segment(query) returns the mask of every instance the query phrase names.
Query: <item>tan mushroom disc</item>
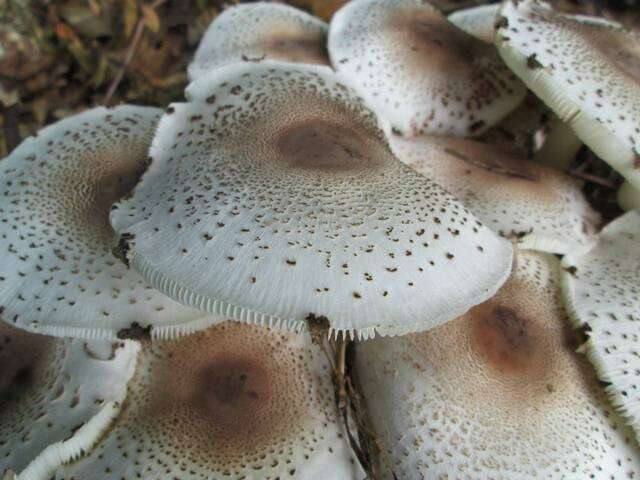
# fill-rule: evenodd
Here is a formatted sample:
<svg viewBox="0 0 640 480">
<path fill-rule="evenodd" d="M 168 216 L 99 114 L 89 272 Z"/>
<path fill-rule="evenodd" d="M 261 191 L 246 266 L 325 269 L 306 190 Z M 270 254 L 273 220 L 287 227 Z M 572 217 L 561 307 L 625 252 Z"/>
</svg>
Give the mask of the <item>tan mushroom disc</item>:
<svg viewBox="0 0 640 480">
<path fill-rule="evenodd" d="M 76 429 L 96 415 L 110 402 L 122 402 L 126 394 L 126 383 L 133 373 L 137 349 L 137 345 L 131 342 L 118 342 L 66 340 L 30 333 L 0 322 L 0 476 L 7 468 L 19 473 L 49 445 L 66 440 Z M 79 453 L 71 451 L 71 455 Z"/>
<path fill-rule="evenodd" d="M 496 44 L 507 65 L 564 121 L 571 126 L 583 142 L 621 174 L 634 186 L 640 205 L 640 108 L 640 34 L 626 30 L 609 21 L 588 21 L 585 17 L 571 18 L 554 12 L 549 4 L 534 0 L 510 1 L 504 2 L 499 15 Z"/>
<path fill-rule="evenodd" d="M 361 336 L 427 329 L 454 318 L 492 295 L 507 278 L 511 267 L 511 245 L 482 225 L 450 194 L 394 157 L 374 115 L 362 105 L 361 101 L 329 68 L 273 62 L 269 64 L 238 64 L 213 71 L 190 86 L 187 92 L 190 102 L 171 106 L 161 121 L 150 154 L 155 160 L 130 199 L 119 203 L 110 220 L 128 247 L 129 262 L 160 290 L 183 303 L 236 320 L 294 328 L 303 328 L 310 313 L 329 318 L 332 331 L 355 331 Z"/>
<path fill-rule="evenodd" d="M 241 62 L 259 62 L 265 60 L 274 60 L 325 65 L 329 65 L 329 59 L 326 50 L 327 24 L 319 19 L 303 11 L 287 5 L 263 2 L 256 2 L 233 6 L 216 17 L 207 30 L 197 49 L 193 62 L 188 66 L 189 77 L 192 81 L 213 69 L 232 63 Z"/>
<path fill-rule="evenodd" d="M 522 156 L 503 147 L 465 139 L 422 136 L 410 140 L 393 135 L 390 139 L 392 149 L 398 158 L 420 173 L 428 177 L 446 189 L 460 200 L 487 226 L 504 237 L 512 239 L 522 248 L 561 254 L 577 250 L 585 250 L 595 243 L 600 217 L 589 205 L 582 193 L 579 182 L 554 169 L 528 161 Z"/>
<path fill-rule="evenodd" d="M 525 87 L 500 59 L 494 47 L 478 40 L 452 25 L 438 10 L 422 0 L 354 0 L 337 12 L 331 21 L 328 45 L 332 66 L 342 73 L 380 116 L 389 120 L 394 128 L 406 136 L 428 133 L 464 136 L 480 134 L 505 116 L 521 102 L 525 94 Z"/>
<path fill-rule="evenodd" d="M 487 43 L 493 44 L 495 31 L 495 24 L 496 16 L 501 4 L 484 5 L 462 9 L 448 15 L 447 19 L 457 27 L 472 36 Z"/>
<path fill-rule="evenodd" d="M 135 272 L 128 269 L 112 252 L 118 241 L 108 221 L 111 204 L 129 193 L 147 166 L 147 150 L 160 113 L 156 108 L 122 106 L 112 109 L 96 108 L 55 123 L 27 139 L 0 163 L 0 319 L 21 328 L 57 336 L 115 339 L 119 330 L 129 327 L 135 322 L 144 327 L 152 327 L 152 336 L 166 336 L 191 328 L 187 324 L 202 317 L 202 313 L 184 307 L 156 291 Z"/>
<path fill-rule="evenodd" d="M 587 353 L 601 380 L 610 383 L 607 389 L 615 404 L 640 435 L 640 212 L 632 211 L 617 219 L 604 228 L 595 247 L 589 252 L 582 254 L 569 254 L 563 258 L 563 293 L 572 320 L 577 327 L 586 327 L 588 336 Z"/>
<path fill-rule="evenodd" d="M 557 282 L 558 260 L 551 255 L 520 251 L 514 274 L 494 298 L 472 309 L 462 317 L 429 332 L 398 337 L 376 339 L 359 345 L 356 353 L 357 371 L 380 442 L 398 479 L 420 478 L 539 479 L 636 478 L 640 473 L 640 451 L 633 434 L 613 410 L 586 359 L 575 352 L 575 338 L 563 309 Z"/>
<path fill-rule="evenodd" d="M 340 426 L 328 362 L 321 349 L 311 343 L 308 335 L 276 332 L 263 327 L 231 322 L 226 322 L 178 340 L 143 344 L 135 374 L 129 385 L 127 401 L 114 426 L 88 456 L 59 470 L 55 480 L 114 480 L 140 478 L 231 480 L 321 479 L 346 480 L 363 478 Z"/>
</svg>

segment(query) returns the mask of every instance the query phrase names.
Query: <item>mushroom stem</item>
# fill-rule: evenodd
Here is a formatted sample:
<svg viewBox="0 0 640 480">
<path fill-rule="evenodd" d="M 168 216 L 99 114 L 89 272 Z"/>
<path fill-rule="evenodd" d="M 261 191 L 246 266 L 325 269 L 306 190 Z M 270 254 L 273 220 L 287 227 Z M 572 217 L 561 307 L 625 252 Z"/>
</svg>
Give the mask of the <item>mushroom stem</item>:
<svg viewBox="0 0 640 480">
<path fill-rule="evenodd" d="M 534 160 L 542 164 L 559 169 L 564 170 L 568 169 L 582 145 L 581 141 L 569 126 L 556 117 L 552 120 L 548 126 L 548 133 L 546 138 L 540 149 L 534 154 Z"/>
<path fill-rule="evenodd" d="M 629 181 L 624 181 L 617 193 L 617 197 L 618 203 L 622 209 L 626 211 L 634 210 L 640 210 L 640 191 L 629 183 Z"/>
</svg>

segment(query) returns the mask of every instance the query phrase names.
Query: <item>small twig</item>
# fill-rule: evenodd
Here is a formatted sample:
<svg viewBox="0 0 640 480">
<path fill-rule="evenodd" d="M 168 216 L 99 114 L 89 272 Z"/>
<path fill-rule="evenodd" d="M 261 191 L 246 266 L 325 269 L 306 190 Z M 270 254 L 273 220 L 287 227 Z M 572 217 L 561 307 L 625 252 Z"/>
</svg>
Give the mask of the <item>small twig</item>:
<svg viewBox="0 0 640 480">
<path fill-rule="evenodd" d="M 616 185 L 613 181 L 606 179 L 594 174 L 592 174 L 575 169 L 571 169 L 568 173 L 572 176 L 579 179 L 585 180 L 610 189 L 615 189 Z"/>
<path fill-rule="evenodd" d="M 141 40 L 145 25 L 145 19 L 142 15 L 137 22 L 131 42 L 126 54 L 123 62 L 118 72 L 111 83 L 104 98 L 103 104 L 109 107 L 116 90 L 124 77 L 126 70 L 133 59 L 140 41 Z M 157 0 L 149 6 L 154 10 L 168 0 Z"/>
</svg>

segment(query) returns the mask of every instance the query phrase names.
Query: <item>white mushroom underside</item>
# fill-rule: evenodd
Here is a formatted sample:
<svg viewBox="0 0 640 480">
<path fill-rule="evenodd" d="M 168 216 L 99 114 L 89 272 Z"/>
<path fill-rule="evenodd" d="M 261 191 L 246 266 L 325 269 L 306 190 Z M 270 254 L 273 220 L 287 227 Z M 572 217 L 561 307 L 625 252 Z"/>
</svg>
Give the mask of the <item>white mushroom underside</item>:
<svg viewBox="0 0 640 480">
<path fill-rule="evenodd" d="M 629 180 L 636 188 L 640 188 L 640 170 L 638 160 L 640 149 L 640 37 L 635 33 L 622 29 L 616 23 L 587 20 L 584 16 L 577 18 L 554 13 L 549 4 L 534 0 L 505 1 L 501 9 L 496 44 L 505 62 L 560 118 L 571 126 L 582 141 Z"/>
<path fill-rule="evenodd" d="M 0 474 L 7 468 L 19 473 L 49 445 L 67 439 L 75 430 L 94 416 L 109 402 L 122 402 L 126 394 L 126 383 L 133 373 L 138 346 L 133 343 L 73 340 L 65 340 L 28 333 L 7 325 L 0 324 L 0 426 Z"/>
<path fill-rule="evenodd" d="M 128 240 L 130 263 L 159 289 L 185 304 L 240 320 L 300 328 L 309 314 L 328 317 L 333 331 L 354 331 L 363 336 L 429 328 L 451 319 L 492 295 L 510 272 L 511 246 L 489 231 L 449 194 L 394 158 L 373 116 L 328 69 L 274 63 L 268 65 L 240 65 L 219 70 L 189 86 L 189 103 L 173 105 L 163 117 L 150 152 L 154 162 L 129 200 L 121 203 L 111 216 L 115 229 Z"/>
<path fill-rule="evenodd" d="M 563 260 L 563 292 L 572 319 L 577 327 L 588 326 L 588 336 L 587 353 L 602 380 L 611 383 L 606 389 L 613 401 L 636 431 L 640 432 L 640 240 L 640 213 L 632 211 L 617 219 L 603 229 L 598 244 L 590 251 L 582 255 L 566 255 Z"/>
</svg>

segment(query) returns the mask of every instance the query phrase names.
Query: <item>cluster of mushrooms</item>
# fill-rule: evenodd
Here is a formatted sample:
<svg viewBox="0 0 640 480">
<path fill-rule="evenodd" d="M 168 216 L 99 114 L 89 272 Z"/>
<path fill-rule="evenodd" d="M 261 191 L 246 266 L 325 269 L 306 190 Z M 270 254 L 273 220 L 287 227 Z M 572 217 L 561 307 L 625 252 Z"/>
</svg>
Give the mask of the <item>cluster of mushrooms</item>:
<svg viewBox="0 0 640 480">
<path fill-rule="evenodd" d="M 611 21 L 559 12 L 539 0 L 523 0 L 460 11 L 447 18 L 423 0 L 353 0 L 336 13 L 329 25 L 291 6 L 255 2 L 226 9 L 209 27 L 190 66 L 186 100 L 164 109 L 137 106 L 99 107 L 57 122 L 27 139 L 0 164 L 0 460 L 2 480 L 257 479 L 632 479 L 640 477 L 640 389 L 640 149 L 640 36 Z M 583 196 L 580 182 L 562 173 L 583 143 L 626 178 L 618 198 L 627 213 L 605 225 Z M 526 153 L 522 136 L 535 143 L 533 155 Z M 539 116 L 552 118 L 541 134 Z"/>
</svg>

